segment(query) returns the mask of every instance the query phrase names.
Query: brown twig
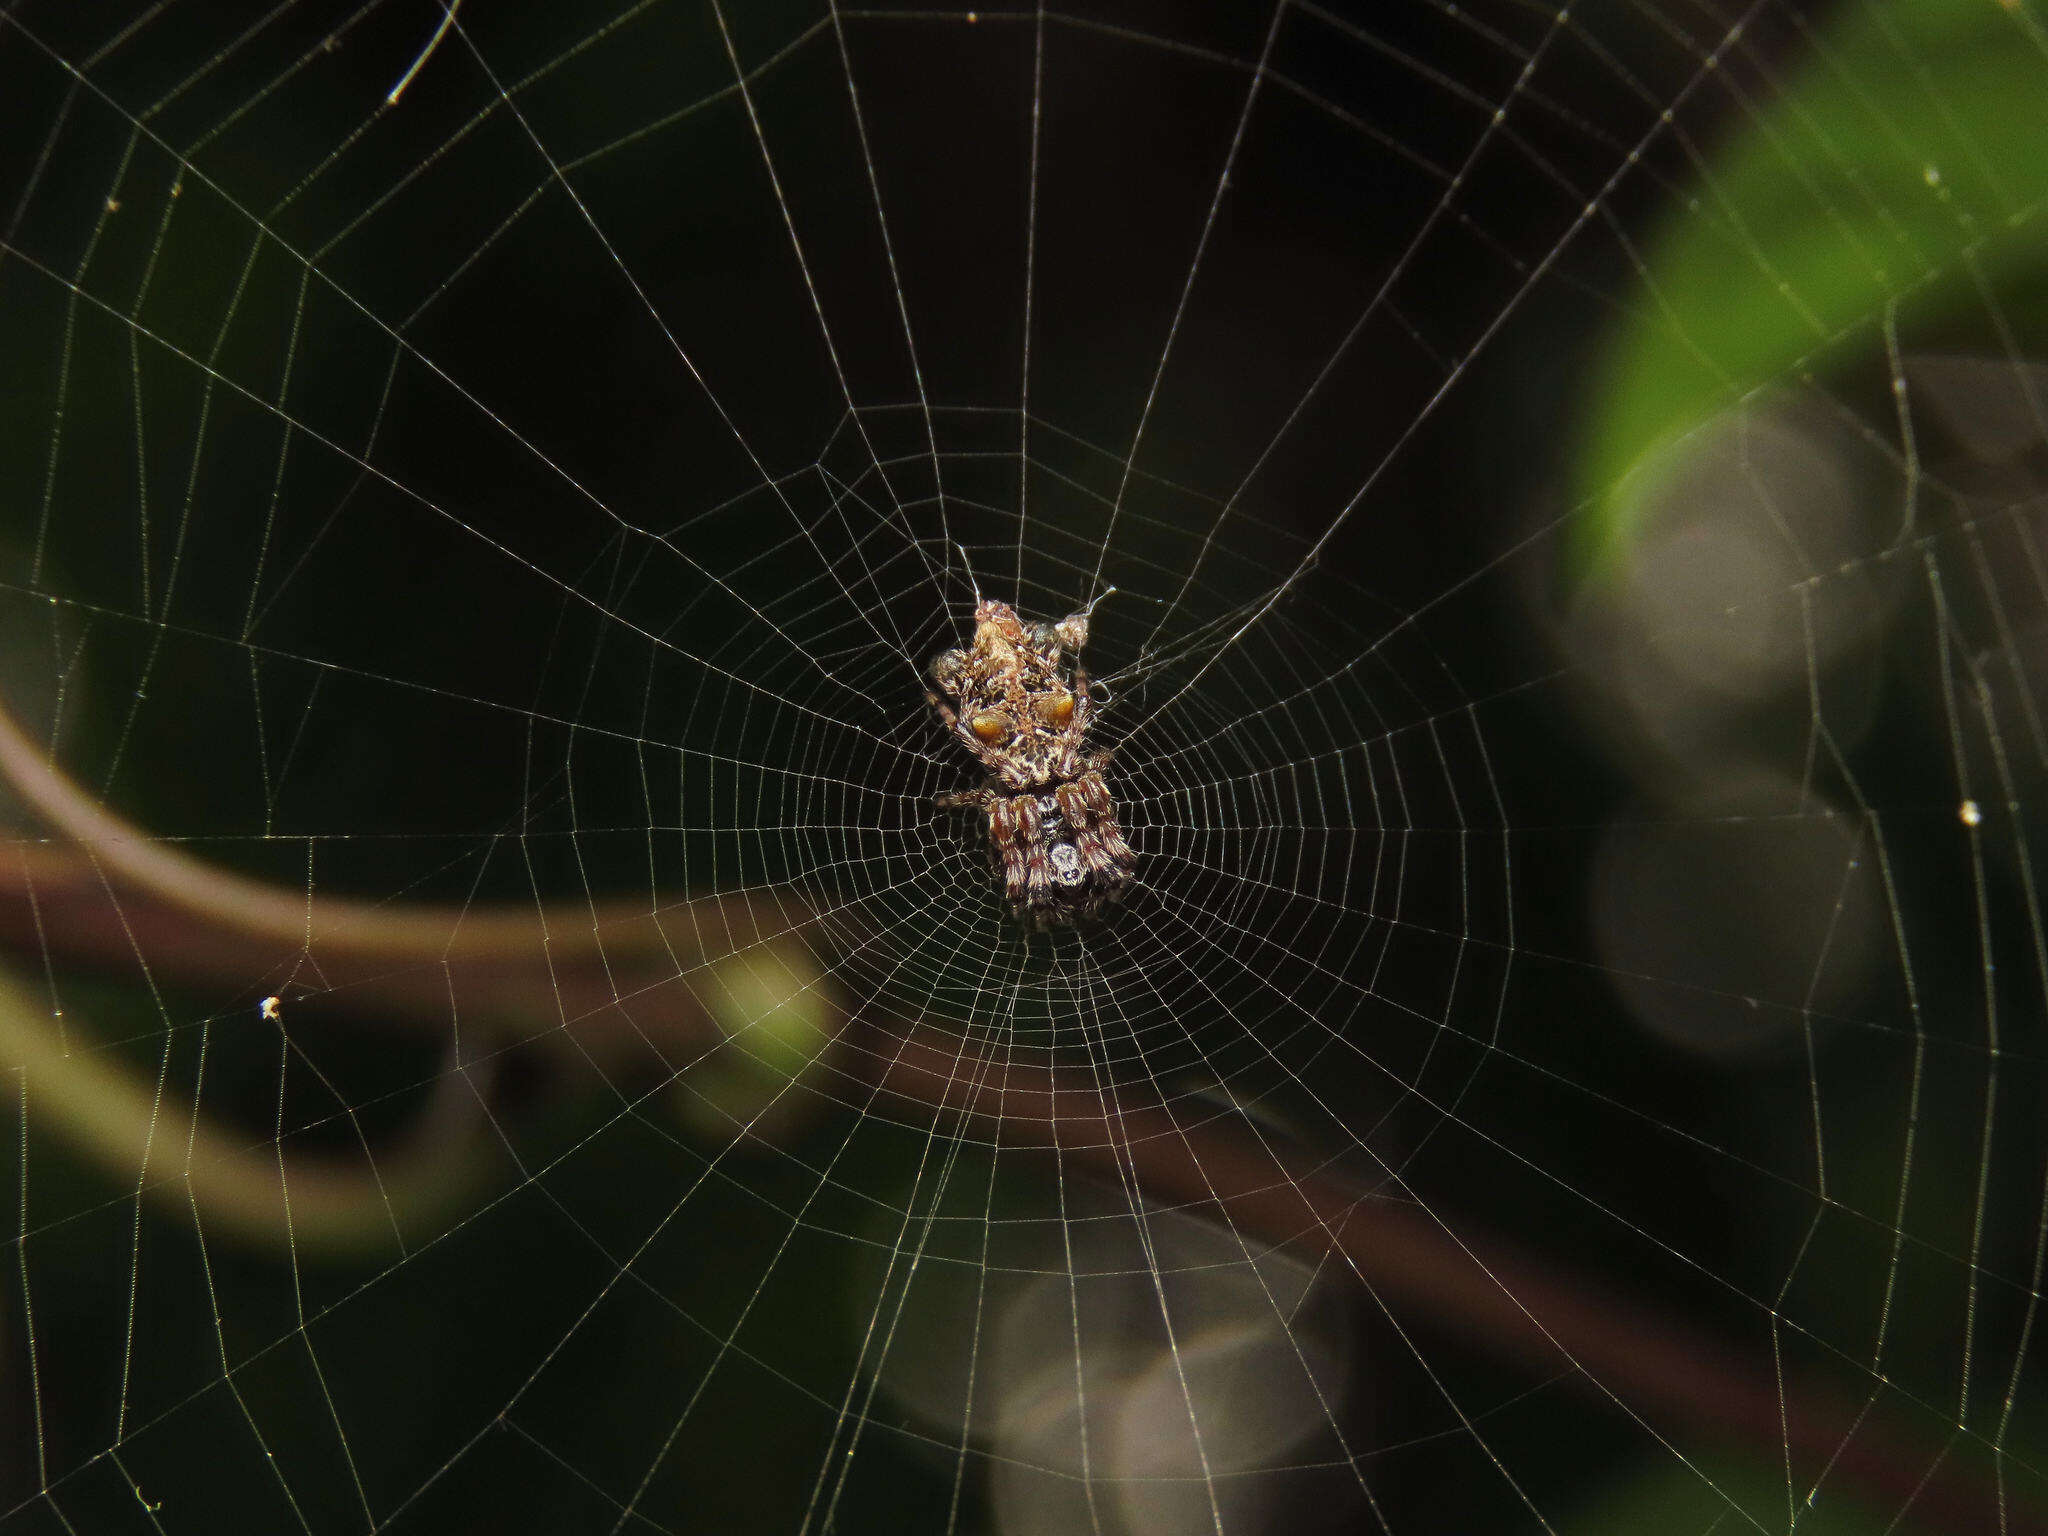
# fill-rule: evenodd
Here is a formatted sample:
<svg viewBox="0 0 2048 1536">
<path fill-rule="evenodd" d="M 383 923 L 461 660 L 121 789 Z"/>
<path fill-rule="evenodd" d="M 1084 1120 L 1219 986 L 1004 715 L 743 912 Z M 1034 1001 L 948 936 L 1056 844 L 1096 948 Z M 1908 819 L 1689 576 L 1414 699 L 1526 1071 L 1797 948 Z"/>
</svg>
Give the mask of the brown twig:
<svg viewBox="0 0 2048 1536">
<path fill-rule="evenodd" d="M 897 1096 L 908 1111 L 992 1123 L 999 1104 L 1004 1141 L 1034 1140 L 1111 1179 L 1128 1166 L 1148 1199 L 1218 1216 L 1246 1236 L 1338 1258 L 1384 1308 L 1546 1373 L 1561 1369 L 1642 1423 L 1710 1432 L 1772 1459 L 1787 1453 L 1932 1531 L 1982 1530 L 2041 1536 L 2048 1524 L 2034 1507 L 2000 1506 L 1984 1478 L 1883 1411 L 1812 1383 L 1778 1379 L 1755 1355 L 1648 1312 L 1602 1283 L 1566 1273 L 1499 1243 L 1456 1232 L 1413 1205 L 1371 1199 L 1264 1136 L 1180 1120 L 1166 1103 L 1106 1098 L 1095 1080 L 1045 1066 L 961 1072 L 958 1040 L 939 1030 L 866 1018 L 860 1031 L 891 1036 L 880 1050 L 851 1046 L 824 981 L 830 966 L 806 907 L 794 900 L 692 900 L 658 912 L 620 906 L 528 910 L 385 907 L 302 895 L 212 867 L 119 821 L 46 761 L 0 709 L 0 774 L 83 851 L 24 843 L 0 863 L 0 943 L 60 966 L 122 967 L 142 952 L 160 977 L 239 985 L 298 963 L 315 966 L 324 988 L 350 990 L 353 1014 L 409 1029 L 443 1029 L 454 1006 L 497 1041 L 544 1039 L 597 1063 L 651 1050 L 670 1073 L 751 1022 L 721 1007 L 717 967 L 773 952 L 818 1011 L 820 1036 L 841 1041 L 827 1068 Z M 320 1191 L 344 1227 L 367 1196 L 331 1170 L 302 1166 L 286 1178 L 296 1207 L 304 1190 Z M 275 1215 L 231 1180 L 209 1182 L 205 1193 L 253 1231 Z M 14 1064 L 50 1067 L 50 1041 L 18 1032 L 0 1038 Z M 127 1176 L 150 1157 L 127 1133 L 109 1136 L 100 1156 Z M 181 1189 L 195 1176 L 193 1156 L 163 1175 Z M 198 1163 L 244 1155 L 214 1139 Z M 96 1090 L 114 1101 L 126 1091 L 111 1077 Z"/>
<path fill-rule="evenodd" d="M 883 1082 L 907 1102 L 995 1125 L 990 1107 L 1000 1104 L 1003 1139 L 1055 1146 L 1074 1164 L 1114 1180 L 1119 1157 L 1135 1170 L 1144 1194 L 1157 1202 L 1215 1216 L 1273 1245 L 1339 1257 L 1390 1315 L 1417 1320 L 1544 1373 L 1564 1372 L 1652 1429 L 1661 1424 L 1709 1431 L 1750 1452 L 1775 1459 L 1789 1451 L 1802 1467 L 1828 1467 L 1828 1485 L 1902 1512 L 1900 1530 L 2048 1533 L 2048 1516 L 2032 1505 L 2008 1504 L 2002 1522 L 1995 1491 L 1945 1445 L 1932 1445 L 1888 1413 L 1851 1400 L 1816 1382 L 1787 1381 L 1782 1394 L 1768 1360 L 1645 1310 L 1604 1282 L 1562 1272 L 1497 1240 L 1458 1233 L 1412 1203 L 1371 1198 L 1266 1138 L 1222 1128 L 1213 1116 L 1185 1125 L 1167 1104 L 1105 1096 L 1093 1074 L 1015 1065 L 982 1076 L 971 1091 L 949 1044 L 914 1041 L 894 1059 Z"/>
</svg>

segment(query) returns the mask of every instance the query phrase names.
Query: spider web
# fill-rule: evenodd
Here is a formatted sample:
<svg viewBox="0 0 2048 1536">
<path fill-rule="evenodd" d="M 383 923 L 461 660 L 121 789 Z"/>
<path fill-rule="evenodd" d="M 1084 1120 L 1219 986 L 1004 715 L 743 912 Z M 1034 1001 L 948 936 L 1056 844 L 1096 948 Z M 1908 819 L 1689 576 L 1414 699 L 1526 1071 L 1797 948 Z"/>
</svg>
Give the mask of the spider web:
<svg viewBox="0 0 2048 1536">
<path fill-rule="evenodd" d="M 2048 576 L 2035 530 L 2048 447 L 2038 250 L 2048 45 L 2033 4 L 1123 5 L 975 11 L 798 4 L 16 3 L 0 6 L 0 625 L 9 824 L 0 1020 L 17 1162 L 0 1420 L 0 1524 L 18 1531 L 2022 1531 L 2048 1528 L 2037 1314 L 2047 1228 L 2040 1118 L 2048 943 L 2032 850 L 2048 800 Z M 1029 937 L 1007 918 L 982 832 L 935 802 L 976 780 L 923 701 L 928 660 L 966 634 L 977 591 L 1049 620 L 1097 600 L 1088 658 L 1138 889 L 1098 923 Z"/>
</svg>

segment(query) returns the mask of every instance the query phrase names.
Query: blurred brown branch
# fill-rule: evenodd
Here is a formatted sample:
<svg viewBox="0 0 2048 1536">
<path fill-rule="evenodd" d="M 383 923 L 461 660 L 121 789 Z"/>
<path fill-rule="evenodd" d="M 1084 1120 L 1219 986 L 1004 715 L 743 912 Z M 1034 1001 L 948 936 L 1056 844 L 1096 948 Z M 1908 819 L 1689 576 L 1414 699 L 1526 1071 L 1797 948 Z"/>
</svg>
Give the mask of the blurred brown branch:
<svg viewBox="0 0 2048 1536">
<path fill-rule="evenodd" d="M 475 1073 L 509 1044 L 560 1052 L 599 1069 L 641 1058 L 671 1076 L 759 1020 L 761 991 L 734 984 L 771 960 L 829 1048 L 813 1067 L 895 1100 L 903 1111 L 994 1130 L 999 1104 L 1002 1139 L 1056 1147 L 1069 1165 L 1114 1181 L 1127 1170 L 1149 1200 L 1221 1219 L 1249 1240 L 1332 1257 L 1350 1270 L 1386 1316 L 1573 1381 L 1662 1437 L 1703 1432 L 1774 1464 L 1789 1453 L 1804 1479 L 1824 1465 L 1828 1482 L 1929 1531 L 2048 1532 L 2035 1501 L 2008 1502 L 1982 1472 L 1988 1447 L 1949 1424 L 1945 1444 L 1906 1425 L 1887 1404 L 1785 1377 L 1768 1360 L 1643 1308 L 1603 1281 L 1579 1276 L 1475 1234 L 1454 1231 L 1417 1204 L 1368 1197 L 1252 1125 L 1183 1119 L 1172 1105 L 1063 1069 L 963 1062 L 961 1039 L 935 1027 L 878 1016 L 836 996 L 829 984 L 834 941 L 793 892 L 686 901 L 658 911 L 614 903 L 529 909 L 378 906 L 287 890 L 221 870 L 121 822 L 54 768 L 0 709 L 0 773 L 74 848 L 23 840 L 0 863 L 0 942 L 33 964 L 118 971 L 145 959 L 153 977 L 236 988 L 296 968 L 317 978 L 322 997 L 349 994 L 348 1020 L 439 1033 L 460 1013 L 465 1042 L 418 1134 L 347 1169 L 331 1158 L 289 1158 L 273 1143 L 243 1148 L 194 1120 L 152 1117 L 144 1086 L 99 1052 L 63 1040 L 18 979 L 0 986 L 0 1064 L 18 1069 L 32 1117 L 52 1116 L 107 1170 L 257 1239 L 284 1231 L 345 1244 L 369 1224 L 399 1225 L 399 1206 L 454 1198 L 468 1185 L 458 1147 L 478 1142 L 490 1085 Z"/>
</svg>

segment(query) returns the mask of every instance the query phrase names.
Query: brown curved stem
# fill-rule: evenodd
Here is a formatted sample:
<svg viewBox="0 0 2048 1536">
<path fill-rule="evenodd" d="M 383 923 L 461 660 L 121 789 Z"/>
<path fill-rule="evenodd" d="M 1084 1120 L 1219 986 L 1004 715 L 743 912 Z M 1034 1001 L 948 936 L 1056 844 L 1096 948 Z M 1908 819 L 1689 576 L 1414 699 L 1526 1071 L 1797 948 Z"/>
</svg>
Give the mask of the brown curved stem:
<svg viewBox="0 0 2048 1536">
<path fill-rule="evenodd" d="M 652 911 L 644 904 L 615 902 L 537 907 L 390 905 L 297 892 L 221 868 L 125 822 L 54 765 L 0 702 L 0 774 L 42 819 L 88 855 L 106 889 L 154 897 L 162 908 L 196 917 L 207 932 L 268 940 L 324 959 L 341 955 L 369 959 L 384 968 L 403 962 L 528 962 L 544 955 L 556 964 L 633 955 L 702 953 L 706 931 L 735 947 L 799 927 L 811 916 L 801 900 L 691 901 Z M 44 875 L 53 887 L 75 887 L 89 878 L 74 866 L 48 864 Z"/>
<path fill-rule="evenodd" d="M 153 1092 L 151 1084 L 105 1050 L 71 1049 L 49 1024 L 43 1003 L 13 978 L 0 972 L 0 1066 L 15 1090 L 16 1106 L 31 1127 L 53 1127 L 111 1179 L 173 1206 L 186 1206 L 208 1234 L 224 1233 L 242 1242 L 287 1245 L 295 1251 L 359 1253 L 379 1247 L 404 1249 L 426 1217 L 454 1206 L 473 1183 L 483 1149 L 476 1133 L 481 1101 L 471 1081 L 454 1068 L 439 1080 L 430 1103 L 406 1135 L 375 1158 L 294 1157 L 273 1142 L 250 1144 L 194 1112 L 176 1096 Z"/>
<path fill-rule="evenodd" d="M 623 901 L 528 908 L 392 906 L 298 892 L 223 869 L 123 821 L 48 760 L 0 705 L 0 773 L 70 847 L 23 840 L 0 859 L 0 946 L 55 966 L 147 973 L 153 983 L 248 986 L 258 976 L 282 996 L 292 1047 L 302 1052 L 328 1030 L 381 1026 L 449 1032 L 450 1067 L 438 1076 L 410 1133 L 374 1148 L 358 1138 L 357 1156 L 298 1155 L 280 1141 L 249 1145 L 152 1090 L 94 1039 L 60 1029 L 51 1003 L 0 973 L 0 1069 L 13 1069 L 30 1125 L 57 1134 L 119 1181 L 251 1242 L 350 1251 L 403 1234 L 409 1215 L 461 1201 L 491 1153 L 484 1096 L 505 1046 L 529 1042 L 602 1071 L 638 1059 L 669 1073 L 755 1023 L 757 1015 L 734 1017 L 733 998 L 759 995 L 763 968 L 803 992 L 818 1036 L 835 1033 L 817 962 L 797 934 L 809 914 L 800 902 L 686 901 L 659 909 Z M 463 1036 L 449 1031 L 452 1018 L 472 1021 Z"/>
<path fill-rule="evenodd" d="M 1808 1483 L 1826 1469 L 1826 1484 L 1901 1517 L 1900 1531 L 2048 1533 L 2048 1517 L 2034 1500 L 2000 1507 L 1996 1490 L 1949 1445 L 1934 1444 L 1887 1412 L 1814 1381 L 1778 1381 L 1767 1359 L 1649 1311 L 1603 1282 L 1571 1274 L 1498 1240 L 1455 1232 L 1415 1204 L 1374 1199 L 1307 1159 L 1209 1115 L 1186 1123 L 1166 1104 L 1103 1091 L 1093 1074 L 1017 1065 L 976 1076 L 955 1066 L 956 1046 L 914 1037 L 904 1051 L 877 1051 L 874 1060 L 891 1060 L 883 1085 L 917 1106 L 941 1108 L 994 1133 L 998 1105 L 1004 1144 L 1031 1141 L 1059 1148 L 1063 1161 L 1115 1180 L 1122 1160 L 1151 1200 L 1222 1218 L 1243 1235 L 1311 1254 L 1331 1254 L 1353 1272 L 1387 1315 L 1437 1329 L 1548 1374 L 1564 1372 L 1655 1432 L 1703 1431 L 1773 1462 L 1788 1452 Z"/>
<path fill-rule="evenodd" d="M 798 976 L 822 1034 L 842 1041 L 825 1069 L 879 1085 L 911 1111 L 993 1124 L 999 1104 L 1004 1142 L 1034 1141 L 1109 1179 L 1130 1168 L 1148 1199 L 1216 1214 L 1247 1236 L 1331 1256 L 1351 1270 L 1385 1311 L 1545 1372 L 1562 1370 L 1656 1432 L 1705 1431 L 1772 1461 L 1789 1452 L 1807 1481 L 1826 1465 L 1828 1482 L 1908 1515 L 1900 1527 L 2044 1536 L 2048 1523 L 2032 1501 L 2004 1506 L 1981 1474 L 1882 1410 L 1811 1381 L 1779 1380 L 1754 1354 L 1652 1313 L 1606 1286 L 1490 1240 L 1455 1232 L 1413 1205 L 1370 1200 L 1322 1167 L 1217 1119 L 1182 1121 L 1166 1103 L 1105 1098 L 1094 1079 L 1051 1068 L 959 1071 L 959 1040 L 937 1029 L 868 1018 L 869 1050 L 844 1040 L 807 908 L 778 891 L 749 900 L 696 899 L 657 911 L 619 904 L 540 910 L 391 908 L 298 893 L 218 869 L 121 823 L 50 764 L 0 708 L 0 773 L 80 850 L 23 844 L 0 862 L 0 944 L 58 966 L 122 967 L 144 953 L 158 977 L 237 985 L 298 960 L 317 965 L 324 998 L 353 994 L 350 1016 L 408 1029 L 447 1030 L 452 1006 L 494 1042 L 533 1037 L 560 1044 L 590 1063 L 651 1051 L 671 1070 L 751 1023 L 716 969 L 771 951 Z M 174 1157 L 137 1138 L 136 1085 L 101 1067 L 83 1075 L 66 1064 L 54 1030 L 17 984 L 0 984 L 0 1065 L 29 1066 L 104 1144 L 93 1151 L 115 1173 L 182 1190 L 250 1235 L 274 1234 L 281 1214 L 269 1192 L 289 1186 L 295 1212 L 321 1208 L 336 1232 L 367 1219 L 387 1220 L 388 1195 L 355 1175 L 305 1166 L 279 1179 L 276 1148 L 235 1149 L 201 1124 L 174 1118 L 157 1133 Z M 122 1107 L 102 1128 L 89 1111 L 93 1103 Z M 268 1157 L 260 1176 L 245 1160 Z"/>
</svg>

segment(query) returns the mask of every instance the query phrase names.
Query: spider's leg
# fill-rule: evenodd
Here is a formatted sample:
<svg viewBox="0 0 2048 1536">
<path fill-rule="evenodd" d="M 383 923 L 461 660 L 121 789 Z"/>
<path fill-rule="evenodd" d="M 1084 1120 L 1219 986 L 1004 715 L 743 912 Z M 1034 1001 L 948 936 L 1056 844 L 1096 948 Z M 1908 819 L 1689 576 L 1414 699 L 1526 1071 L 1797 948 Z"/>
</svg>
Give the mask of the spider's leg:
<svg viewBox="0 0 2048 1536">
<path fill-rule="evenodd" d="M 1096 817 L 1096 829 L 1111 861 L 1120 876 L 1128 876 L 1134 868 L 1136 856 L 1122 835 L 1115 813 L 1114 803 L 1099 771 L 1092 771 L 1077 782 Z"/>
<path fill-rule="evenodd" d="M 1025 901 L 1026 872 L 1024 847 L 1015 812 L 1015 801 L 992 795 L 986 802 L 990 843 L 1004 878 L 1006 896 L 1014 907 L 1021 909 Z"/>
<path fill-rule="evenodd" d="M 989 804 L 990 793 L 986 787 L 952 792 L 937 796 L 934 802 L 938 809 L 946 811 L 957 811 L 983 809 Z"/>
<path fill-rule="evenodd" d="M 1113 803 L 1099 772 L 1091 771 L 1055 791 L 1063 814 L 1075 833 L 1077 850 L 1092 873 L 1105 880 L 1120 882 L 1131 872 L 1136 856 L 1123 837 L 1115 817 Z"/>
<path fill-rule="evenodd" d="M 1127 877 L 1134 871 L 1136 855 L 1123 836 L 1114 815 L 1104 814 L 1098 826 L 1097 831 L 1111 867 L 1119 879 Z"/>
<path fill-rule="evenodd" d="M 1108 800 L 1107 793 L 1096 776 L 1089 775 L 1080 780 L 1060 786 L 1057 795 L 1062 813 L 1073 832 L 1076 850 L 1089 874 L 1100 881 L 1120 880 L 1123 865 L 1131 856 L 1118 831 Z"/>
<path fill-rule="evenodd" d="M 1023 866 L 1023 890 L 1020 898 L 1014 891 L 1012 900 L 1021 900 L 1023 906 L 1033 911 L 1041 911 L 1051 901 L 1052 879 L 1036 795 L 1022 795 L 1011 799 L 1010 804 L 1019 831 L 1020 853 Z"/>
<path fill-rule="evenodd" d="M 1096 820 L 1096 813 L 1079 781 L 1060 784 L 1054 793 L 1063 818 L 1078 840 L 1092 835 Z"/>
<path fill-rule="evenodd" d="M 1092 873 L 1100 872 L 1107 866 L 1109 855 L 1099 833 L 1096 814 L 1077 781 L 1060 785 L 1055 792 L 1055 796 L 1084 868 Z"/>
</svg>

